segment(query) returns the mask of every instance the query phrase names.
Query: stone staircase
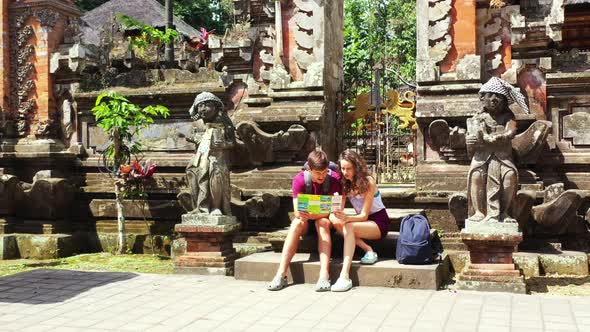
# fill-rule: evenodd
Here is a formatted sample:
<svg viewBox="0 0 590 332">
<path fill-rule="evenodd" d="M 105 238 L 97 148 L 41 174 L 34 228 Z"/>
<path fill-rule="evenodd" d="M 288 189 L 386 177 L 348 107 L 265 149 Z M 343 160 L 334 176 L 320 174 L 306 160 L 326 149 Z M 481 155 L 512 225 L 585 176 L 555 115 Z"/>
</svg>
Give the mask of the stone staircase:
<svg viewBox="0 0 590 332">
<path fill-rule="evenodd" d="M 448 261 L 444 260 L 440 263 L 427 265 L 403 265 L 392 259 L 380 259 L 375 265 L 362 265 L 354 260 L 349 274 L 354 286 L 371 286 L 436 290 L 448 276 Z M 235 261 L 234 278 L 242 280 L 269 281 L 274 277 L 280 261 L 281 253 L 273 252 L 256 253 Z M 288 275 L 289 282 L 300 283 L 316 283 L 319 273 L 319 261 L 317 254 L 299 253 L 294 256 L 289 268 Z M 330 266 L 330 274 L 333 279 L 340 274 L 341 266 L 341 259 L 332 259 Z"/>
<path fill-rule="evenodd" d="M 384 239 L 377 241 L 367 241 L 381 257 L 394 257 L 395 249 L 395 244 L 399 235 L 399 230 L 401 221 L 405 216 L 413 214 L 420 214 L 424 215 L 424 210 L 420 209 L 387 209 L 387 213 L 389 217 L 390 224 L 389 233 Z M 302 237 L 299 244 L 297 253 L 317 253 L 317 235 L 314 233 Z M 288 233 L 288 228 L 268 234 L 268 238 L 274 252 L 281 252 L 283 244 Z M 333 256 L 340 257 L 342 250 L 342 238 L 339 234 L 335 233 L 332 240 Z M 347 208 L 344 211 L 349 214 L 353 214 L 355 210 Z M 436 230 L 432 230 L 433 236 L 436 234 Z M 361 252 L 357 247 L 357 253 Z"/>
<path fill-rule="evenodd" d="M 395 261 L 395 249 L 399 233 L 399 225 L 404 217 L 411 214 L 425 214 L 422 209 L 387 209 L 390 222 L 390 231 L 385 238 L 377 241 L 368 241 L 381 258 L 377 263 L 369 266 L 361 265 L 358 261 L 354 261 L 350 273 L 354 285 L 426 289 L 438 289 L 443 282 L 449 278 L 449 260 L 445 258 L 442 262 L 429 265 L 403 265 Z M 275 273 L 280 260 L 282 247 L 288 232 L 288 228 L 278 231 L 265 234 L 272 247 L 272 251 L 260 252 L 238 259 L 235 264 L 235 279 L 266 281 L 271 280 Z M 290 281 L 297 283 L 316 283 L 319 272 L 319 261 L 317 253 L 317 235 L 312 234 L 301 237 L 297 253 L 291 263 L 289 270 Z M 340 273 L 343 241 L 341 236 L 335 233 L 332 239 L 332 261 L 330 265 L 330 273 L 333 277 Z M 431 237 L 438 238 L 437 230 L 431 230 Z M 354 258 L 359 258 L 362 253 L 358 248 Z"/>
</svg>

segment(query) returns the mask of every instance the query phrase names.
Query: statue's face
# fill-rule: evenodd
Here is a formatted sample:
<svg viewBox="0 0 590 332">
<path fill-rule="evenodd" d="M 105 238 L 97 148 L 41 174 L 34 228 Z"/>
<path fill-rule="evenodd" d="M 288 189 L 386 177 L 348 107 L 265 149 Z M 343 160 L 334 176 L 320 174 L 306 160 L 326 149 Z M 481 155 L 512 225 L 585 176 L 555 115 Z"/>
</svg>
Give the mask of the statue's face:
<svg viewBox="0 0 590 332">
<path fill-rule="evenodd" d="M 488 92 L 480 95 L 480 100 L 482 104 L 483 109 L 487 112 L 491 114 L 498 114 L 502 112 L 505 108 L 507 103 L 506 97 L 500 94 Z"/>
<path fill-rule="evenodd" d="M 199 115 L 200 119 L 201 118 L 206 122 L 208 122 L 214 120 L 217 116 L 219 112 L 219 104 L 213 101 L 206 101 L 201 103 L 197 106 L 197 111 Z"/>
</svg>

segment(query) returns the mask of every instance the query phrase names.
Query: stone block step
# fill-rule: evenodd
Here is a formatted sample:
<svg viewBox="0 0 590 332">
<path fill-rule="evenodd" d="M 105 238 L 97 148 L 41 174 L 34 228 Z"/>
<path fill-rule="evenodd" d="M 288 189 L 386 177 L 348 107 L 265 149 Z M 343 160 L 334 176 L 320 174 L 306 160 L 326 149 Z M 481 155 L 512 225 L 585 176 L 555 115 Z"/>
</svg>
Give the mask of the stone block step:
<svg viewBox="0 0 590 332">
<path fill-rule="evenodd" d="M 391 258 L 395 257 L 396 244 L 399 237 L 399 232 L 389 231 L 386 237 L 380 240 L 367 240 L 368 243 L 380 257 L 387 258 Z M 317 253 L 317 235 L 313 234 L 314 235 L 307 235 L 301 238 L 297 250 L 298 253 Z M 283 245 L 289 229 L 286 229 L 272 234 L 274 235 L 268 238 L 275 252 L 281 252 Z M 332 233 L 332 255 L 335 257 L 341 257 L 343 249 L 343 239 L 341 235 L 337 233 Z M 438 238 L 438 234 L 435 229 L 431 229 L 431 238 L 435 239 Z M 357 246 L 356 253 L 362 255 L 361 251 Z"/>
<path fill-rule="evenodd" d="M 354 261 L 349 274 L 354 286 L 374 286 L 398 288 L 425 289 L 437 290 L 448 275 L 448 259 L 441 263 L 426 265 L 403 265 L 392 259 L 380 259 L 375 265 L 361 265 L 358 261 Z M 281 253 L 265 252 L 255 254 L 236 260 L 235 264 L 234 277 L 241 280 L 269 281 L 274 277 L 280 261 Z M 316 254 L 296 254 L 290 265 L 288 275 L 289 282 L 300 283 L 316 283 L 319 273 L 319 261 Z M 330 265 L 330 275 L 335 277 L 339 275 L 341 268 L 341 260 L 333 259 Z"/>
<path fill-rule="evenodd" d="M 401 222 L 403 218 L 409 215 L 418 214 L 425 215 L 424 209 L 408 209 L 390 208 L 386 209 L 389 218 L 390 226 L 389 231 L 399 231 Z M 355 210 L 351 208 L 344 208 L 344 212 L 348 214 L 356 214 Z"/>
<path fill-rule="evenodd" d="M 35 259 L 52 259 L 71 256 L 73 252 L 73 245 L 72 236 L 68 234 L 4 234 L 0 236 L 0 259 L 12 259 L 16 258 Z"/>
<path fill-rule="evenodd" d="M 270 244 L 256 243 L 251 243 L 246 242 L 242 243 L 233 243 L 233 247 L 236 251 L 237 252 L 239 257 L 243 257 L 254 253 L 270 251 L 272 250 L 272 246 Z"/>
<path fill-rule="evenodd" d="M 589 263 L 588 254 L 583 252 L 569 251 L 563 251 L 559 253 L 519 252 L 513 253 L 513 258 L 514 262 L 527 278 L 546 275 L 569 276 L 589 276 Z M 456 272 L 462 271 L 469 261 L 469 251 L 459 251 L 445 250 L 450 259 L 452 268 Z"/>
</svg>

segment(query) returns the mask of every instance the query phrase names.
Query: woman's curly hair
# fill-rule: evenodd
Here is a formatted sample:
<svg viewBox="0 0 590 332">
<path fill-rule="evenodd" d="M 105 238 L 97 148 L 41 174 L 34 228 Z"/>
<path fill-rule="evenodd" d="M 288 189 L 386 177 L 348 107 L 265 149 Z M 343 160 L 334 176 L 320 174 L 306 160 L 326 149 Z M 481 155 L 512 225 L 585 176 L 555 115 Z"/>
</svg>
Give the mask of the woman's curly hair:
<svg viewBox="0 0 590 332">
<path fill-rule="evenodd" d="M 341 175 L 341 182 L 344 195 L 345 194 L 349 194 L 350 192 L 354 192 L 357 194 L 362 194 L 366 193 L 369 189 L 369 182 L 368 178 L 369 174 L 366 162 L 355 150 L 347 149 L 340 154 L 339 161 L 340 165 L 340 161 L 344 160 L 352 164 L 354 171 L 354 176 L 352 181 L 346 179 Z"/>
</svg>

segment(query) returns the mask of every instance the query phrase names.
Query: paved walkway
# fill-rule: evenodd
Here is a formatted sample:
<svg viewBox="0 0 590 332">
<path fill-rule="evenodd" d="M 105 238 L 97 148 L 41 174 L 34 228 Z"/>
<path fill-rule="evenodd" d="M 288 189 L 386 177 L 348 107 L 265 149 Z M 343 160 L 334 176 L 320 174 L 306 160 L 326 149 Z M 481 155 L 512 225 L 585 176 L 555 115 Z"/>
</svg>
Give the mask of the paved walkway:
<svg viewBox="0 0 590 332">
<path fill-rule="evenodd" d="M 256 331 L 430 331 L 590 331 L 590 297 L 561 297 L 442 291 L 424 291 L 366 287 L 356 288 L 346 293 L 315 293 L 312 285 L 295 285 L 278 292 L 266 291 L 262 282 L 238 281 L 228 277 L 220 277 L 67 271 L 63 270 L 37 270 L 0 279 L 0 331 Z"/>
</svg>

